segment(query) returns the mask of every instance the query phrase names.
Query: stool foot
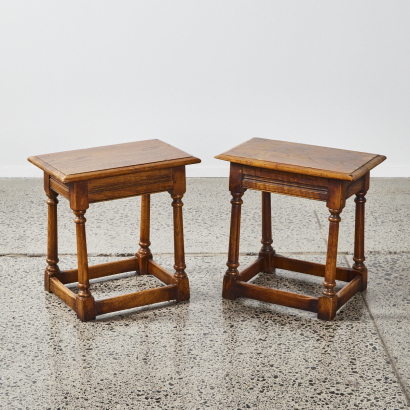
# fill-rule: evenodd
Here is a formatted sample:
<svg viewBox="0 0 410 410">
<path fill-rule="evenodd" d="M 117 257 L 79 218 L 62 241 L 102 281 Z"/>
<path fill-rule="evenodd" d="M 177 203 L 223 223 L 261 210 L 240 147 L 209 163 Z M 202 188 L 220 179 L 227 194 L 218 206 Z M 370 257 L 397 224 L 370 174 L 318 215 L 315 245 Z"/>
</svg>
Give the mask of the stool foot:
<svg viewBox="0 0 410 410">
<path fill-rule="evenodd" d="M 235 292 L 235 283 L 238 277 L 237 275 L 232 275 L 226 274 L 224 275 L 223 286 L 222 297 L 225 299 L 234 300 L 236 299 Z"/>
<path fill-rule="evenodd" d="M 366 290 L 367 288 L 367 283 L 368 279 L 367 268 L 366 268 L 360 272 L 360 275 L 362 278 L 360 290 L 362 292 Z"/>
<path fill-rule="evenodd" d="M 320 296 L 318 302 L 318 315 L 317 317 L 322 320 L 328 321 L 333 320 L 336 315 L 337 307 L 337 296 L 332 297 L 324 296 Z"/>
<path fill-rule="evenodd" d="M 188 277 L 180 278 L 176 277 L 178 278 L 173 277 L 176 279 L 177 283 L 177 300 L 180 301 L 186 301 L 190 299 L 190 293 L 189 282 Z"/>
<path fill-rule="evenodd" d="M 84 298 L 82 297 L 77 297 L 76 300 L 76 307 L 77 317 L 82 321 L 88 321 L 93 320 L 96 318 L 96 314 L 94 298 L 92 296 Z"/>
<path fill-rule="evenodd" d="M 51 278 L 56 276 L 55 273 L 51 272 L 49 272 L 47 268 L 46 269 L 44 272 L 44 288 L 46 292 L 52 293 L 51 289 L 50 280 Z"/>
<path fill-rule="evenodd" d="M 57 264 L 53 266 L 49 265 L 48 266 L 44 272 L 44 288 L 46 292 L 52 293 L 50 286 L 50 279 L 53 277 L 59 276 L 60 270 Z"/>
<path fill-rule="evenodd" d="M 259 256 L 264 258 L 264 266 L 262 271 L 265 273 L 270 274 L 271 274 L 275 273 L 276 269 L 276 267 L 274 265 L 274 261 L 275 251 L 270 252 L 268 253 L 261 251 L 260 253 L 259 251 Z"/>
</svg>

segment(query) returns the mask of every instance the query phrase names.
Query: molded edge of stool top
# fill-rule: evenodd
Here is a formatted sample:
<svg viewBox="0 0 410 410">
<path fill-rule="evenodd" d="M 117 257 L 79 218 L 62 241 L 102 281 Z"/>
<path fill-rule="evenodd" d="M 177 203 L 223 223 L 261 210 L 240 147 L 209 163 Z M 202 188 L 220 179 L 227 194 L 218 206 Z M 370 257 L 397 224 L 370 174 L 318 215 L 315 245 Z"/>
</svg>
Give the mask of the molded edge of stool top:
<svg viewBox="0 0 410 410">
<path fill-rule="evenodd" d="M 118 175 L 122 175 L 146 171 L 199 163 L 201 160 L 171 145 L 157 139 L 150 139 L 141 141 L 61 152 L 28 157 L 28 161 L 64 183 L 74 182 Z"/>
<path fill-rule="evenodd" d="M 235 163 L 281 171 L 327 178 L 353 181 L 358 179 L 386 159 L 386 157 L 381 155 L 303 144 L 259 138 L 253 138 L 219 155 L 215 156 L 215 158 Z"/>
</svg>

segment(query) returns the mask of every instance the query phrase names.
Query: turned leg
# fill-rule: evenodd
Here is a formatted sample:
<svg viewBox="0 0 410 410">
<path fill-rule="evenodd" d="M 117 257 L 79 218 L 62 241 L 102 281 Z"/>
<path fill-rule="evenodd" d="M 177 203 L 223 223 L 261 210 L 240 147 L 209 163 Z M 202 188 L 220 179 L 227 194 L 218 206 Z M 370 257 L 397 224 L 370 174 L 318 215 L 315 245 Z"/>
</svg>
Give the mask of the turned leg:
<svg viewBox="0 0 410 410">
<path fill-rule="evenodd" d="M 239 251 L 240 229 L 241 208 L 243 192 L 231 192 L 232 196 L 231 202 L 232 206 L 231 213 L 231 224 L 227 265 L 228 269 L 224 277 L 222 298 L 234 300 L 235 298 L 234 290 L 235 282 L 239 273 L 237 268 L 239 267 Z"/>
<path fill-rule="evenodd" d="M 80 320 L 85 321 L 95 319 L 95 312 L 94 299 L 89 290 L 90 285 L 88 275 L 88 262 L 86 241 L 85 226 L 86 219 L 84 216 L 86 210 L 74 210 L 75 217 L 74 221 L 76 224 L 77 247 L 78 269 L 78 284 L 79 292 L 76 300 L 77 314 Z"/>
<path fill-rule="evenodd" d="M 150 194 L 145 194 L 141 196 L 141 211 L 140 234 L 140 243 L 139 241 L 140 248 L 136 255 L 138 259 L 139 263 L 139 272 L 142 276 L 148 273 L 148 260 L 152 259 L 152 255 L 151 251 L 149 247 L 151 243 L 150 242 Z"/>
<path fill-rule="evenodd" d="M 183 226 L 182 208 L 183 204 L 182 199 L 183 195 L 172 193 L 171 196 L 173 200 L 172 204 L 173 208 L 174 232 L 174 251 L 175 263 L 174 268 L 175 270 L 174 277 L 178 284 L 178 301 L 189 300 L 190 297 L 189 282 L 186 272 L 185 271 L 186 266 L 185 263 L 184 247 Z"/>
<path fill-rule="evenodd" d="M 362 282 L 361 291 L 366 290 L 367 286 L 367 269 L 364 263 L 365 259 L 364 252 L 364 245 L 365 223 L 365 204 L 366 200 L 365 196 L 365 192 L 361 191 L 356 194 L 355 201 L 356 205 L 355 228 L 355 241 L 354 256 L 353 258 L 354 262 L 353 269 L 358 272 L 358 274 L 362 276 Z"/>
<path fill-rule="evenodd" d="M 335 294 L 334 288 L 336 285 L 336 274 L 337 254 L 339 227 L 339 222 L 341 221 L 340 214 L 343 209 L 329 209 L 330 214 L 329 221 L 329 229 L 328 246 L 325 273 L 323 296 L 319 297 L 318 316 L 319 318 L 325 320 L 331 320 L 335 317 L 337 305 L 337 298 Z"/>
<path fill-rule="evenodd" d="M 46 263 L 47 261 L 47 266 L 45 270 L 44 281 L 44 286 L 46 291 L 50 292 L 50 278 L 56 276 L 60 271 L 58 265 L 59 260 L 58 257 L 58 246 L 57 223 L 57 208 L 58 200 L 57 198 L 58 194 L 51 190 L 47 194 L 48 198 L 47 202 L 48 206 L 48 233 L 47 256 Z"/>
<path fill-rule="evenodd" d="M 262 192 L 262 238 L 261 242 L 263 246 L 262 247 L 259 253 L 259 256 L 263 256 L 265 258 L 264 265 L 264 273 L 272 273 L 274 270 L 274 260 L 273 260 L 275 252 L 271 245 L 273 243 L 272 236 L 271 213 L 271 194 L 268 192 Z"/>
</svg>

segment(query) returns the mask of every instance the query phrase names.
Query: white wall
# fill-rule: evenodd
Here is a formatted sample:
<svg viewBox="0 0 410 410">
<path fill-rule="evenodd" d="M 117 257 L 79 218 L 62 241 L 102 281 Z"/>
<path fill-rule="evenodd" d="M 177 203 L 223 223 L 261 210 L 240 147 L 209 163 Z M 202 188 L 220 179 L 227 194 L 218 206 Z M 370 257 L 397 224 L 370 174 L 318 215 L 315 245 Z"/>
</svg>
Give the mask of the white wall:
<svg viewBox="0 0 410 410">
<path fill-rule="evenodd" d="M 25 160 L 30 155 L 153 138 L 159 138 L 201 158 L 202 164 L 189 167 L 191 176 L 227 176 L 225 164 L 212 158 L 216 155 L 254 136 L 336 147 L 387 155 L 388 160 L 374 171 L 373 176 L 410 176 L 410 2 L 405 0 L 281 1 L 265 0 L 89 1 L 37 1 L 0 0 L 0 176 L 41 176 L 41 172 Z"/>
</svg>

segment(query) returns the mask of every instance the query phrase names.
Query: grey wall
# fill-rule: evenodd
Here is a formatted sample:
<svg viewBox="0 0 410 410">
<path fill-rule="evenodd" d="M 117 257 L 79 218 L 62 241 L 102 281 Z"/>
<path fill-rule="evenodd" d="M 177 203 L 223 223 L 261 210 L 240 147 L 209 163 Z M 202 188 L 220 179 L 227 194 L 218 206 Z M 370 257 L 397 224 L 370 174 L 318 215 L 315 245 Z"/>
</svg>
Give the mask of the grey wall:
<svg viewBox="0 0 410 410">
<path fill-rule="evenodd" d="M 351 1 L 258 1 L 187 1 L 14 1 L 0 1 L 0 135 L 2 146 L 0 157 L 0 176 L 38 176 L 42 174 L 25 160 L 30 155 L 151 138 L 160 138 L 204 159 L 200 166 L 192 166 L 188 175 L 205 176 L 227 175 L 227 170 L 213 156 L 245 140 L 256 136 L 385 154 L 389 159 L 374 172 L 374 176 L 410 176 L 409 156 L 410 150 L 410 1 Z"/>
</svg>

